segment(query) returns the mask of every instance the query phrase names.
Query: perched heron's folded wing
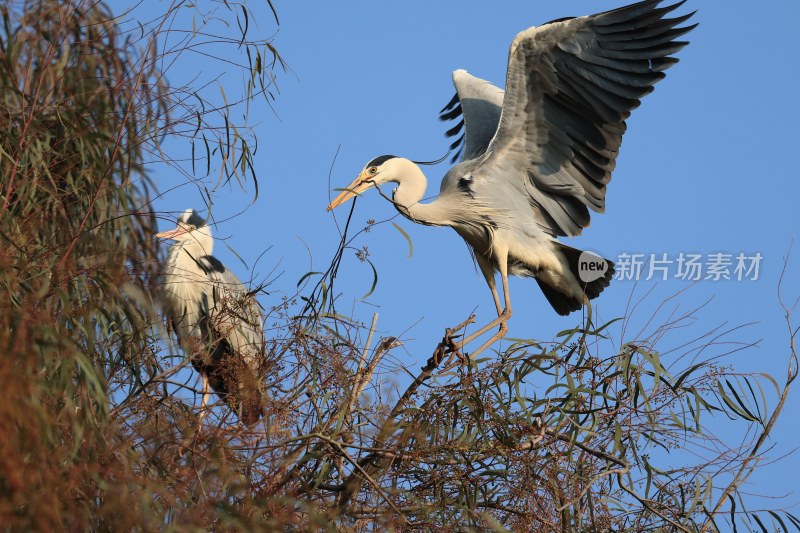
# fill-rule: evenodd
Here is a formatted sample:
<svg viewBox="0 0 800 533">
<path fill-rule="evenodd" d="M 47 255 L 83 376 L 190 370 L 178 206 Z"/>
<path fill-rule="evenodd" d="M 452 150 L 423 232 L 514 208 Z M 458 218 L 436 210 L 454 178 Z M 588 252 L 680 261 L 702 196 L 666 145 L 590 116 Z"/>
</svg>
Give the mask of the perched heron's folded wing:
<svg viewBox="0 0 800 533">
<path fill-rule="evenodd" d="M 486 151 L 486 156 L 472 170 L 473 179 L 486 181 L 513 180 L 515 190 L 530 196 L 531 204 L 540 208 L 553 235 L 578 235 L 589 223 L 589 208 L 599 213 L 605 209 L 605 190 L 612 174 L 629 114 L 665 75 L 663 71 L 679 60 L 670 56 L 688 43 L 676 40 L 697 25 L 678 27 L 694 13 L 669 19 L 664 17 L 684 2 L 659 8 L 660 0 L 647 0 L 632 5 L 596 15 L 561 20 L 523 31 L 513 41 L 510 51 L 505 94 L 499 126 Z M 470 124 L 467 120 L 467 140 L 469 144 Z"/>
<path fill-rule="evenodd" d="M 208 255 L 199 259 L 199 263 L 207 273 L 213 286 L 213 303 L 209 313 L 214 336 L 225 340 L 237 356 L 246 363 L 253 373 L 258 374 L 263 363 L 264 340 L 261 311 L 255 297 L 234 274 L 215 258 Z"/>
<path fill-rule="evenodd" d="M 208 256 L 199 261 L 206 261 L 208 266 L 207 272 L 214 286 L 213 296 L 214 302 L 209 319 L 213 338 L 224 345 L 225 354 L 222 360 L 209 362 L 217 367 L 210 368 L 211 373 L 221 376 L 222 386 L 228 402 L 236 411 L 242 421 L 249 425 L 255 423 L 261 415 L 265 397 L 262 382 L 266 365 L 265 343 L 262 324 L 262 315 L 253 290 L 249 291 L 235 275 L 212 257 Z"/>
<path fill-rule="evenodd" d="M 457 150 L 451 161 L 455 162 L 462 155 L 462 161 L 470 160 L 484 154 L 490 142 L 496 133 L 500 119 L 503 101 L 503 91 L 489 82 L 473 76 L 464 70 L 455 70 L 453 74 L 453 83 L 456 89 L 456 93 L 451 101 L 440 111 L 440 120 L 458 120 L 455 126 L 445 133 L 449 138 L 461 134 L 451 145 L 451 150 Z"/>
</svg>

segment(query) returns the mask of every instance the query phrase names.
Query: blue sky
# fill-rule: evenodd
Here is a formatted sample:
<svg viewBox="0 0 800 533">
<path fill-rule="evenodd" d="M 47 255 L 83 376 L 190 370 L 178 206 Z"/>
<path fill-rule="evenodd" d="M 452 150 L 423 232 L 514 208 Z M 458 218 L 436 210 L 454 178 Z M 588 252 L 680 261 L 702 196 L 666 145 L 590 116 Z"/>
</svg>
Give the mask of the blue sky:
<svg viewBox="0 0 800 533">
<path fill-rule="evenodd" d="M 630 301 L 649 293 L 632 320 L 628 341 L 664 299 L 684 290 L 666 306 L 686 311 L 711 298 L 692 326 L 665 339 L 663 352 L 720 325 L 753 324 L 732 334 L 730 340 L 761 341 L 760 345 L 723 360 L 743 371 L 768 372 L 783 381 L 788 359 L 788 334 L 776 296 L 783 259 L 800 228 L 796 212 L 800 175 L 796 160 L 800 107 L 795 98 L 798 83 L 796 27 L 800 4 L 793 0 L 715 2 L 690 0 L 678 13 L 699 10 L 693 19 L 701 25 L 687 37 L 692 43 L 677 55 L 681 61 L 632 114 L 607 198 L 607 213 L 593 216 L 592 224 L 580 238 L 564 240 L 573 247 L 593 249 L 614 260 L 621 254 L 666 254 L 672 260 L 683 254 L 762 255 L 758 281 L 615 280 L 594 305 L 601 321 L 623 316 Z M 215 193 L 214 218 L 226 221 L 215 230 L 251 268 L 266 249 L 253 274 L 258 278 L 275 269 L 281 274 L 262 303 L 268 307 L 282 294 L 291 295 L 303 273 L 326 268 L 340 239 L 333 215 L 324 211 L 335 188 L 346 186 L 371 157 L 388 153 L 420 160 L 438 159 L 447 150 L 446 126 L 437 120 L 438 111 L 453 95 L 450 72 L 460 67 L 503 87 L 508 46 L 518 31 L 555 18 L 592 13 L 624 5 L 625 1 L 506 1 L 304 2 L 275 0 L 281 24 L 273 40 L 291 70 L 278 76 L 279 93 L 272 110 L 258 100 L 250 109 L 260 146 L 256 161 L 261 196 L 251 206 L 252 189 L 222 188 Z M 451 229 L 416 226 L 403 218 L 375 192 L 359 199 L 352 222 L 357 230 L 369 219 L 394 219 L 413 239 L 412 257 L 405 237 L 389 223 L 378 225 L 355 244 L 367 248 L 380 277 L 377 287 L 365 302 L 360 299 L 372 286 L 372 270 L 350 253 L 344 260 L 338 282 L 339 310 L 367 321 L 377 311 L 379 334 L 400 335 L 406 343 L 397 356 L 412 369 L 422 366 L 444 330 L 476 311 L 479 325 L 495 317 L 491 296 L 460 238 Z M 559 317 L 552 311 L 533 280 L 515 279 L 510 283 L 514 315 L 509 323 L 509 337 L 551 339 L 559 331 L 577 325 L 580 316 Z M 797 453 L 756 477 L 750 491 L 778 495 L 796 491 L 783 503 L 796 505 L 800 459 Z M 800 409 L 796 389 L 775 434 L 775 458 L 800 444 L 796 427 Z M 159 198 L 155 207 L 166 212 L 204 206 L 196 187 L 181 186 Z M 782 289 L 788 303 L 800 296 L 800 245 L 797 241 Z M 204 57 L 187 55 L 171 76 L 212 76 Z M 221 244 L 216 255 L 246 279 L 248 269 Z M 426 167 L 432 196 L 448 166 Z M 275 30 L 265 2 L 259 24 L 264 35 Z M 157 176 L 163 192 L 183 182 L 183 177 Z M 334 211 L 342 224 L 349 204 Z M 240 86 L 240 73 L 221 81 Z M 677 264 L 671 264 L 668 275 L 677 274 Z"/>
</svg>

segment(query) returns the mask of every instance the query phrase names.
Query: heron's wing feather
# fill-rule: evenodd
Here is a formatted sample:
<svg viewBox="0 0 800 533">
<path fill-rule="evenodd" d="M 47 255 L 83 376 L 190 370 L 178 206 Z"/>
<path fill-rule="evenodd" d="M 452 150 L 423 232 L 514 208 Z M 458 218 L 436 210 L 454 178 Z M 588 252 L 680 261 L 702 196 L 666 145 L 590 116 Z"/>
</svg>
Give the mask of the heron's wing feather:
<svg viewBox="0 0 800 533">
<path fill-rule="evenodd" d="M 510 48 L 505 95 L 499 126 L 485 156 L 472 171 L 473 179 L 487 182 L 513 180 L 513 189 L 527 193 L 531 204 L 544 211 L 546 230 L 555 235 L 578 235 L 589 223 L 589 208 L 597 212 L 604 211 L 606 186 L 609 182 L 630 113 L 665 75 L 662 71 L 678 61 L 672 55 L 688 43 L 676 39 L 696 26 L 677 27 L 693 14 L 671 18 L 664 17 L 684 2 L 659 8 L 660 0 L 647 0 L 598 15 L 562 20 L 526 30 L 517 35 Z"/>
<path fill-rule="evenodd" d="M 264 343 L 261 312 L 254 295 L 250 293 L 239 279 L 217 259 L 212 256 L 206 256 L 199 259 L 199 263 L 208 275 L 213 287 L 213 301 L 210 306 L 209 314 L 216 338 L 224 338 L 252 371 L 257 372 L 263 355 Z"/>
<path fill-rule="evenodd" d="M 204 369 L 214 390 L 225 395 L 226 400 L 245 424 L 250 425 L 256 422 L 262 415 L 265 397 L 262 382 L 265 368 L 264 361 L 265 349 L 260 309 L 253 293 L 249 292 L 237 277 L 213 256 L 203 256 L 197 261 L 208 277 L 211 288 L 206 294 L 209 299 L 206 326 L 215 348 L 212 353 L 212 359 Z"/>
<path fill-rule="evenodd" d="M 459 136 L 450 146 L 451 150 L 457 150 L 452 159 L 454 163 L 460 155 L 463 161 L 475 158 L 485 153 L 488 146 L 495 134 L 500 120 L 503 100 L 503 91 L 489 82 L 473 76 L 464 70 L 455 70 L 453 74 L 453 83 L 456 89 L 456 93 L 453 98 L 441 111 L 440 120 L 457 120 L 456 125 L 446 132 L 447 137 Z"/>
</svg>

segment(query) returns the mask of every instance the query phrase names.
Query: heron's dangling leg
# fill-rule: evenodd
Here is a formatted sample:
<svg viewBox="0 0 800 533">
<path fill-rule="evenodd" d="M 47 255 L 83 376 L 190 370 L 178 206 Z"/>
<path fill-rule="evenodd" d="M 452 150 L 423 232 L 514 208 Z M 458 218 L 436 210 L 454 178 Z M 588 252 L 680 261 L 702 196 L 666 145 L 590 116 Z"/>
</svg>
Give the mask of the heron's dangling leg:
<svg viewBox="0 0 800 533">
<path fill-rule="evenodd" d="M 496 341 L 504 336 L 507 331 L 506 321 L 511 317 L 511 309 L 510 296 L 508 286 L 507 263 L 507 253 L 498 254 L 498 268 L 500 272 L 503 288 L 505 304 L 505 308 L 502 308 L 496 288 L 493 269 L 490 263 L 482 257 L 477 255 L 479 265 L 484 275 L 492 293 L 498 315 L 497 318 L 464 339 L 459 347 L 463 350 L 464 346 L 493 328 L 499 325 L 499 331 L 478 349 L 470 354 L 470 357 L 474 357 Z"/>
<path fill-rule="evenodd" d="M 503 309 L 495 284 L 493 277 L 489 286 L 493 297 L 497 312 L 498 316 L 502 315 Z"/>
<path fill-rule="evenodd" d="M 209 381 L 207 375 L 203 372 L 201 375 L 203 382 L 203 394 L 201 403 L 201 407 L 199 417 L 199 423 L 202 427 L 202 422 L 206 414 L 206 406 L 210 397 L 210 392 Z"/>
<path fill-rule="evenodd" d="M 474 359 L 483 351 L 497 341 L 504 337 L 508 330 L 506 323 L 511 316 L 512 312 L 508 285 L 507 266 L 505 261 L 501 261 L 499 265 L 503 287 L 505 303 L 505 308 L 500 314 L 497 319 L 488 325 L 487 328 L 499 324 L 499 331 L 481 346 L 469 354 L 470 359 Z"/>
</svg>

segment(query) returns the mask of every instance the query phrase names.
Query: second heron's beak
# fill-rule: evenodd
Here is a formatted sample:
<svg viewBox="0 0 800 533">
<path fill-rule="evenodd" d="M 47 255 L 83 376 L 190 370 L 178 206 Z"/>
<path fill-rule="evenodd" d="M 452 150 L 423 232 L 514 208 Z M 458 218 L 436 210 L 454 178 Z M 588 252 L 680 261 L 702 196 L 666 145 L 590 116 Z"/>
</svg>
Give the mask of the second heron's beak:
<svg viewBox="0 0 800 533">
<path fill-rule="evenodd" d="M 327 208 L 327 212 L 340 205 L 352 197 L 362 193 L 375 185 L 370 176 L 362 173 L 344 190 L 331 202 Z"/>
</svg>

